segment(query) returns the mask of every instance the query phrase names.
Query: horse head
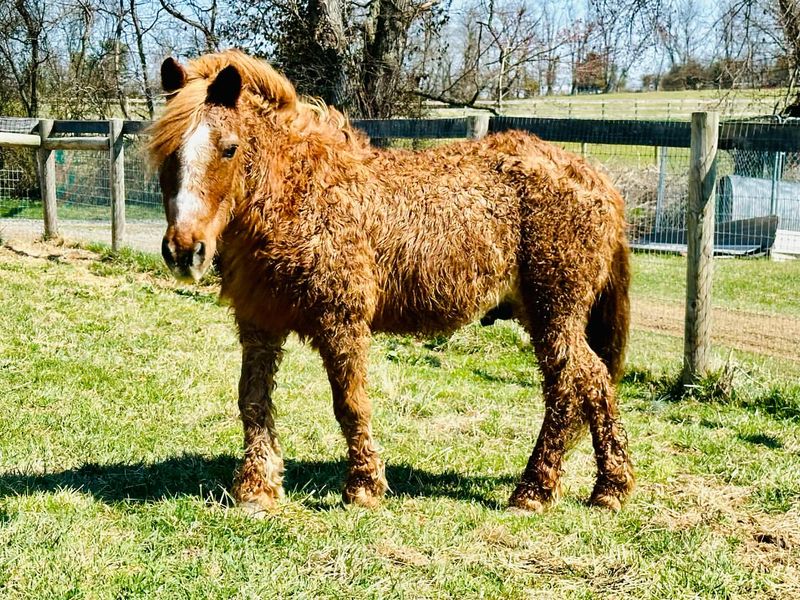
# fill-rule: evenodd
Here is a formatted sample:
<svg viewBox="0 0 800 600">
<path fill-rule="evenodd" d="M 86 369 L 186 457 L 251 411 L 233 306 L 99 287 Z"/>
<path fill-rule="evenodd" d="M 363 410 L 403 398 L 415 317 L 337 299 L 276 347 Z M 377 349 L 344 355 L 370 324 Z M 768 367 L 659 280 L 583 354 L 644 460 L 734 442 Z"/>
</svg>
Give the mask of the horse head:
<svg viewBox="0 0 800 600">
<path fill-rule="evenodd" d="M 154 143 L 161 152 L 154 152 L 158 165 L 162 197 L 168 225 L 162 244 L 162 256 L 177 279 L 195 281 L 201 278 L 213 261 L 219 236 L 230 219 L 236 198 L 235 191 L 243 176 L 242 141 L 237 105 L 243 88 L 241 72 L 232 64 L 223 68 L 211 79 L 194 77 L 173 59 L 169 58 L 161 66 L 162 86 L 168 97 L 167 113 L 154 125 Z"/>
</svg>

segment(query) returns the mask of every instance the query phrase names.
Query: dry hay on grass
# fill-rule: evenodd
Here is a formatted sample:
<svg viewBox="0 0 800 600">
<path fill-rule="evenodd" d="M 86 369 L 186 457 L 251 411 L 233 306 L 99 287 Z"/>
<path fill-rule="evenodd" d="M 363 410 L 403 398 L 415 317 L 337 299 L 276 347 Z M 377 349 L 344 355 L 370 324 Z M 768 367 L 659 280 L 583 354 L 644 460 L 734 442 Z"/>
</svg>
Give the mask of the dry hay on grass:
<svg viewBox="0 0 800 600">
<path fill-rule="evenodd" d="M 735 541 L 738 545 L 734 554 L 740 563 L 758 573 L 769 574 L 774 582 L 774 586 L 765 597 L 770 598 L 800 598 L 800 507 L 795 506 L 785 513 L 772 514 L 757 511 L 748 503 L 753 491 L 749 487 L 723 484 L 711 476 L 682 474 L 666 484 L 655 484 L 646 486 L 658 496 L 670 498 L 671 507 L 663 506 L 653 519 L 652 527 L 676 531 L 688 530 L 704 526 L 712 531 L 715 539 Z"/>
<path fill-rule="evenodd" d="M 47 260 L 57 262 L 77 262 L 97 259 L 98 254 L 75 245 L 68 244 L 61 240 L 44 241 L 35 239 L 16 239 L 12 242 L 7 241 L 0 245 L 0 252 L 7 255 L 15 255 L 20 258 L 30 260 Z"/>
<path fill-rule="evenodd" d="M 652 232 L 655 223 L 659 181 L 659 167 L 654 165 L 634 168 L 615 166 L 609 169 L 596 162 L 595 167 L 603 170 L 608 174 L 625 199 L 626 217 L 629 225 L 628 234 L 630 239 L 635 240 Z M 664 192 L 663 218 L 666 225 L 679 228 L 683 226 L 686 185 L 685 176 L 667 173 L 665 177 Z"/>
</svg>

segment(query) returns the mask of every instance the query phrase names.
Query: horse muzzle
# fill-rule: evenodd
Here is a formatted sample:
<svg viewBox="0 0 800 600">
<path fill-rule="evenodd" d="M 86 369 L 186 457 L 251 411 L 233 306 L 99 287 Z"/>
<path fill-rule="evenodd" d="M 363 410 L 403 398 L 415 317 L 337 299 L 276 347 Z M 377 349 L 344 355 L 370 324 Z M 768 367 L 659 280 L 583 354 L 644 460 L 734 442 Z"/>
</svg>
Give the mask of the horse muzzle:
<svg viewBox="0 0 800 600">
<path fill-rule="evenodd" d="M 202 241 L 198 241 L 187 247 L 177 244 L 166 235 L 162 241 L 162 255 L 166 264 L 176 279 L 186 282 L 197 282 L 203 275 L 210 264 L 213 253 L 209 254 L 206 243 Z"/>
</svg>

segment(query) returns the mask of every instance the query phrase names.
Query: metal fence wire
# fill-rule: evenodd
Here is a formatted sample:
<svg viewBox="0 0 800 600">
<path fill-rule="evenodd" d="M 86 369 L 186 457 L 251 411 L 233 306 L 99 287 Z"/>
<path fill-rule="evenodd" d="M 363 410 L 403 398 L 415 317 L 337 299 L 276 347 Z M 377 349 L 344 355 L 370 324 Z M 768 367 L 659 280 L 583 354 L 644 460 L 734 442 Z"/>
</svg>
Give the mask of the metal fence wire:
<svg viewBox="0 0 800 600">
<path fill-rule="evenodd" d="M 0 219 L 31 216 L 41 219 L 41 212 L 36 213 L 36 206 L 38 202 L 38 181 L 36 169 L 36 155 L 34 151 L 26 148 L 0 147 Z M 35 125 L 37 121 L 33 119 L 25 119 L 0 117 L 0 132 L 17 133 L 28 133 Z"/>
<path fill-rule="evenodd" d="M 104 152 L 57 150 L 55 154 L 56 168 L 56 190 L 60 220 L 91 221 L 110 221 L 111 207 L 108 154 Z M 144 148 L 144 140 L 137 136 L 125 136 L 125 193 L 126 217 L 128 221 L 163 221 L 161 198 L 157 178 L 149 167 Z"/>
</svg>

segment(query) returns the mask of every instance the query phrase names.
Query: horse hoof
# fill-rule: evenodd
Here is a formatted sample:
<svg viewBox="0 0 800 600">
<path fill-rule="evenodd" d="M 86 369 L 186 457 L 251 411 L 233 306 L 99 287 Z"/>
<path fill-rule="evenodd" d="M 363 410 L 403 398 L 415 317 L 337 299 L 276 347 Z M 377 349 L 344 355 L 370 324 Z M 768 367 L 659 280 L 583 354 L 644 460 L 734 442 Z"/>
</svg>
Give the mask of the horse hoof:
<svg viewBox="0 0 800 600">
<path fill-rule="evenodd" d="M 619 498 L 612 495 L 599 495 L 590 497 L 589 504 L 596 507 L 606 509 L 612 512 L 619 512 L 622 507 L 622 503 Z"/>
<path fill-rule="evenodd" d="M 543 514 L 545 510 L 545 505 L 538 501 L 534 500 L 527 500 L 523 501 L 516 501 L 508 506 L 507 511 L 511 514 L 522 516 L 534 514 Z"/>
<path fill-rule="evenodd" d="M 234 496 L 237 508 L 245 514 L 254 518 L 261 519 L 276 511 L 278 506 L 278 502 L 284 497 L 284 491 L 282 487 L 256 493 L 241 494 L 241 490 L 234 490 Z"/>
<path fill-rule="evenodd" d="M 241 502 L 237 504 L 237 509 L 243 514 L 248 517 L 259 520 L 266 518 L 275 510 L 275 506 L 266 507 L 263 503 L 252 501 L 248 501 L 246 502 Z"/>
<path fill-rule="evenodd" d="M 356 490 L 346 491 L 343 495 L 344 504 L 358 506 L 370 509 L 375 509 L 381 504 L 381 496 L 370 493 L 363 487 Z"/>
<path fill-rule="evenodd" d="M 628 466 L 625 476 L 612 480 L 602 477 L 598 478 L 588 502 L 589 505 L 607 509 L 613 512 L 619 512 L 623 505 L 632 492 L 635 486 L 635 480 L 632 469 Z"/>
<path fill-rule="evenodd" d="M 517 494 L 515 493 L 509 501 L 508 511 L 513 514 L 543 514 L 550 503 L 533 497 L 529 495 Z"/>
<path fill-rule="evenodd" d="M 627 485 L 615 486 L 604 485 L 598 484 L 593 491 L 588 502 L 589 505 L 594 506 L 616 512 L 620 511 L 625 501 L 630 494 L 632 487 L 630 480 Z"/>
<path fill-rule="evenodd" d="M 519 484 L 509 500 L 509 511 L 513 513 L 541 514 L 553 503 L 554 499 L 553 494 L 546 495 L 523 484 Z"/>
<path fill-rule="evenodd" d="M 372 509 L 380 505 L 381 500 L 383 496 L 388 489 L 388 484 L 383 474 L 375 476 L 356 476 L 347 482 L 343 491 L 343 500 L 345 504 L 351 504 Z"/>
</svg>

